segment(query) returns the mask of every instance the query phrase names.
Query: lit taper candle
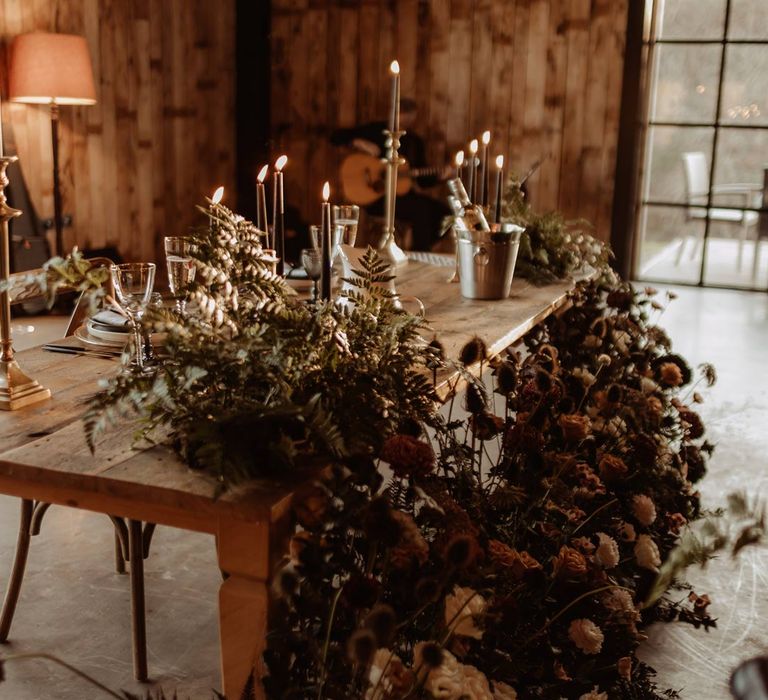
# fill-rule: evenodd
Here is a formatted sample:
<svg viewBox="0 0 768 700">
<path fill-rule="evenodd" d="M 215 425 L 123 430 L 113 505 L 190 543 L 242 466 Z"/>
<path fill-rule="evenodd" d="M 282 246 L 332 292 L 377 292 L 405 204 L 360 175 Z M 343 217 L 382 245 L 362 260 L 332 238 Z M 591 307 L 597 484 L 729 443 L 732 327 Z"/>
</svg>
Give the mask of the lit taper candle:
<svg viewBox="0 0 768 700">
<path fill-rule="evenodd" d="M 489 191 L 490 187 L 489 168 L 489 145 L 491 138 L 491 131 L 485 131 L 482 135 L 482 142 L 483 146 L 480 167 L 480 202 L 482 207 L 488 207 L 490 194 Z"/>
<path fill-rule="evenodd" d="M 496 159 L 496 165 L 497 169 L 496 178 L 496 190 L 495 213 L 495 223 L 501 223 L 502 196 L 503 180 L 503 175 L 504 155 L 498 155 Z"/>
<path fill-rule="evenodd" d="M 268 224 L 266 198 L 265 181 L 268 171 L 268 165 L 264 165 L 259 172 L 257 178 L 257 228 L 261 231 L 267 234 L 267 248 L 268 246 Z"/>
<path fill-rule="evenodd" d="M 456 177 L 463 181 L 463 175 L 465 154 L 463 150 L 457 152 L 454 161 L 456 169 Z"/>
<path fill-rule="evenodd" d="M 394 60 L 390 65 L 391 83 L 391 103 L 389 128 L 391 132 L 399 131 L 400 105 L 400 67 L 398 61 Z"/>
<path fill-rule="evenodd" d="M 321 247 L 321 299 L 328 302 L 331 298 L 331 278 L 332 274 L 331 257 L 332 236 L 331 231 L 331 206 L 329 201 L 330 193 L 330 187 L 329 182 L 325 182 L 322 192 L 323 200 L 322 206 Z"/>
<path fill-rule="evenodd" d="M 273 241 L 272 248 L 276 251 L 277 263 L 277 274 L 281 276 L 285 275 L 285 239 L 284 216 L 284 202 L 283 169 L 288 161 L 287 156 L 283 155 L 276 160 L 275 165 L 273 193 Z"/>
<path fill-rule="evenodd" d="M 469 167 L 469 196 L 472 203 L 476 203 L 477 187 L 477 159 L 476 155 L 478 150 L 478 139 L 473 139 L 469 145 L 470 160 Z"/>
</svg>

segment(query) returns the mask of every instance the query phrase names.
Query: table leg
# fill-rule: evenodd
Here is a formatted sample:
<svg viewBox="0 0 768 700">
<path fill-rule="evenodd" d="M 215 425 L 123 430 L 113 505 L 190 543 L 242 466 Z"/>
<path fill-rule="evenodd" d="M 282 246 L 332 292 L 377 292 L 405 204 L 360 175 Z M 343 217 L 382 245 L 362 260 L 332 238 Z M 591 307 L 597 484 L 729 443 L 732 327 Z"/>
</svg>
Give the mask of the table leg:
<svg viewBox="0 0 768 700">
<path fill-rule="evenodd" d="M 144 561 L 143 530 L 141 521 L 128 520 L 131 593 L 133 649 L 134 677 L 141 682 L 146 682 L 148 677 L 146 643 L 145 597 L 144 588 Z"/>
<path fill-rule="evenodd" d="M 22 498 L 20 522 L 16 551 L 13 566 L 0 617 L 0 642 L 7 641 L 19 596 L 24 575 L 30 545 L 32 520 L 34 508 L 34 501 Z"/>
</svg>

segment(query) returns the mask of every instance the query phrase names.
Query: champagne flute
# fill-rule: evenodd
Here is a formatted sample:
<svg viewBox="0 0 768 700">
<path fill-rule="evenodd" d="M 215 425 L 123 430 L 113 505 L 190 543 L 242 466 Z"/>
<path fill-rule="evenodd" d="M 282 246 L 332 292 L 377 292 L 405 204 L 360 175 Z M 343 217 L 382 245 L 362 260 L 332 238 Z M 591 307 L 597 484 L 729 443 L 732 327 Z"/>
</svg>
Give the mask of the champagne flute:
<svg viewBox="0 0 768 700">
<path fill-rule="evenodd" d="M 311 294 L 311 300 L 316 301 L 319 295 L 318 284 L 322 271 L 322 253 L 320 249 L 316 248 L 301 249 L 301 262 L 308 276 L 313 282 L 313 286 Z"/>
<path fill-rule="evenodd" d="M 343 226 L 343 231 L 341 239 L 341 244 L 354 247 L 357 235 L 360 213 L 359 206 L 351 204 L 342 204 L 338 205 L 334 205 L 332 211 L 334 225 L 339 225 Z"/>
<path fill-rule="evenodd" d="M 156 270 L 156 265 L 152 263 L 126 263 L 128 264 L 113 265 L 110 269 L 112 281 L 117 300 L 128 316 L 132 327 L 136 366 L 143 372 L 145 368 L 145 360 L 143 342 L 140 323 L 152 295 Z"/>
<path fill-rule="evenodd" d="M 178 312 L 183 315 L 186 304 L 184 297 L 186 290 L 194 280 L 196 272 L 196 267 L 191 255 L 193 248 L 192 239 L 188 237 L 170 236 L 164 238 L 164 244 L 169 286 L 172 295 L 177 298 L 176 304 Z"/>
</svg>

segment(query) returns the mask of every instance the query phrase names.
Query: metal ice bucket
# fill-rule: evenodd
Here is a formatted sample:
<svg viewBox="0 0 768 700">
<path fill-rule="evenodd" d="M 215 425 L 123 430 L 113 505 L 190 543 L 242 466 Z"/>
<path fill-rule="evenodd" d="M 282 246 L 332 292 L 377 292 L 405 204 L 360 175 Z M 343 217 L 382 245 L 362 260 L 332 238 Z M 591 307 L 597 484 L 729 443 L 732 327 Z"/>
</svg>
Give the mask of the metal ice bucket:
<svg viewBox="0 0 768 700">
<path fill-rule="evenodd" d="M 472 299 L 503 299 L 508 297 L 510 290 L 519 247 L 520 237 L 525 228 L 509 223 L 494 225 L 493 231 L 458 231 L 458 250 L 460 285 L 462 296 Z"/>
</svg>

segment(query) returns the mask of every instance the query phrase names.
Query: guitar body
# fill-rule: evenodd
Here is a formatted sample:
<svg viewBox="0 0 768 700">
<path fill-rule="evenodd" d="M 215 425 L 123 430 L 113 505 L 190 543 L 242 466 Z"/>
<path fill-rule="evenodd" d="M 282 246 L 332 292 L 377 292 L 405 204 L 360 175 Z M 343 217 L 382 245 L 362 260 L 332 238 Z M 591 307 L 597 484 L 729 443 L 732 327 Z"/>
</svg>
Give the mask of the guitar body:
<svg viewBox="0 0 768 700">
<path fill-rule="evenodd" d="M 340 167 L 340 178 L 345 198 L 348 202 L 366 207 L 385 195 L 387 165 L 379 158 L 364 153 L 353 153 L 345 157 Z M 397 185 L 397 195 L 401 196 L 406 194 L 412 189 L 413 183 L 408 164 L 404 163 L 399 166 Z"/>
</svg>

